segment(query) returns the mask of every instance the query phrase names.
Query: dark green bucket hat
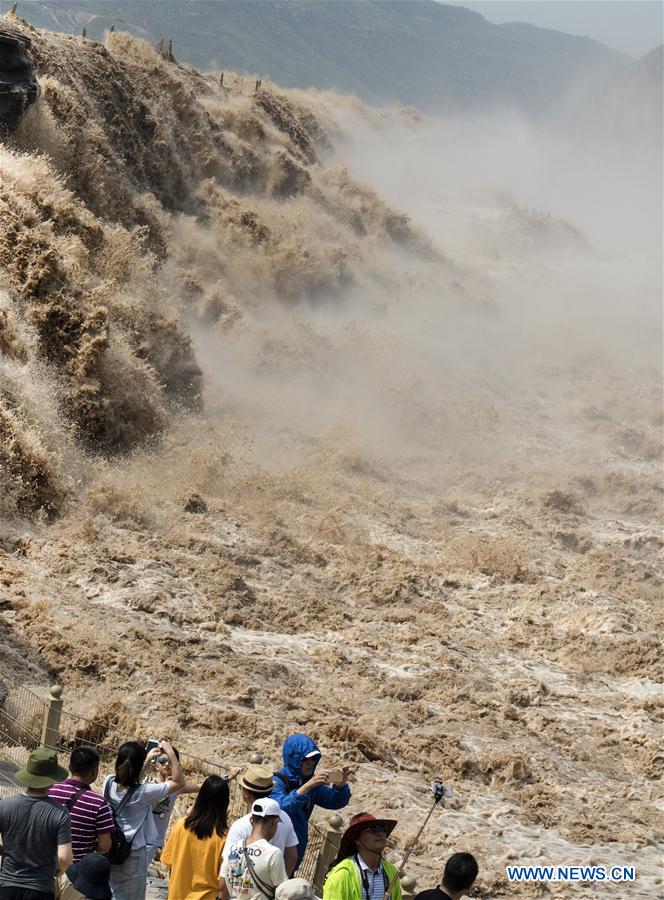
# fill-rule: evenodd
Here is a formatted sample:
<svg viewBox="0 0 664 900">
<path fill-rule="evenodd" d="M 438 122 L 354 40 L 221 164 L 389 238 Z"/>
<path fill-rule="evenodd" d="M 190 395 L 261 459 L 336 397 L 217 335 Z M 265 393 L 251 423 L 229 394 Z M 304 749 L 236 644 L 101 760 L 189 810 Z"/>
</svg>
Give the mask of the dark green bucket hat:
<svg viewBox="0 0 664 900">
<path fill-rule="evenodd" d="M 44 748 L 40 748 L 31 752 L 25 766 L 15 774 L 16 781 L 25 786 L 35 788 L 44 788 L 65 780 L 69 775 L 68 770 L 61 767 L 58 763 L 56 751 Z"/>
</svg>

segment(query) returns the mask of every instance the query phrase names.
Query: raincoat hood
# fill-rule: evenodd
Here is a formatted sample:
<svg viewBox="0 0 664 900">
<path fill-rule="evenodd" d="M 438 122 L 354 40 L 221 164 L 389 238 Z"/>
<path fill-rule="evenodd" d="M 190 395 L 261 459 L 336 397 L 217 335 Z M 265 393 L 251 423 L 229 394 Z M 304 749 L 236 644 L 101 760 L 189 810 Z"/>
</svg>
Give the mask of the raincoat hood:
<svg viewBox="0 0 664 900">
<path fill-rule="evenodd" d="M 277 800 L 281 808 L 290 816 L 298 841 L 296 867 L 302 861 L 307 847 L 309 818 L 316 806 L 332 810 L 344 808 L 350 802 L 351 792 L 347 783 L 340 786 L 323 784 L 316 785 L 307 794 L 299 794 L 298 789 L 303 783 L 301 768 L 305 757 L 309 754 L 317 754 L 313 761 L 317 764 L 320 758 L 320 752 L 314 741 L 305 734 L 297 733 L 287 737 L 282 747 L 284 767 L 275 774 L 271 798 Z M 391 900 L 401 900 L 400 896 Z"/>
<path fill-rule="evenodd" d="M 285 739 L 282 750 L 284 763 L 283 771 L 290 781 L 295 782 L 299 784 L 302 780 L 301 771 L 302 762 L 307 755 L 314 752 L 318 752 L 320 760 L 320 752 L 314 741 L 309 737 L 302 733 L 297 733 L 289 736 Z"/>
</svg>

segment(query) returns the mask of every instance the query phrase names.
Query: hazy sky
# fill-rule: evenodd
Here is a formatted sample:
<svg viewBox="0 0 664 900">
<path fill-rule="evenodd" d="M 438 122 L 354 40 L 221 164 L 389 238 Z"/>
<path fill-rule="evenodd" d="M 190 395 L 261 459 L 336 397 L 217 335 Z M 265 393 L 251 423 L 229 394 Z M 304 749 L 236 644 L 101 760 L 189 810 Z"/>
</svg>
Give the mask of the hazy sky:
<svg viewBox="0 0 664 900">
<path fill-rule="evenodd" d="M 643 55 L 663 42 L 663 14 L 664 4 L 658 0 L 467 0 L 446 0 L 454 5 L 463 6 L 476 10 L 489 20 L 498 24 L 510 21 L 521 21 L 574 34 L 589 36 L 606 45 L 638 57 Z"/>
</svg>

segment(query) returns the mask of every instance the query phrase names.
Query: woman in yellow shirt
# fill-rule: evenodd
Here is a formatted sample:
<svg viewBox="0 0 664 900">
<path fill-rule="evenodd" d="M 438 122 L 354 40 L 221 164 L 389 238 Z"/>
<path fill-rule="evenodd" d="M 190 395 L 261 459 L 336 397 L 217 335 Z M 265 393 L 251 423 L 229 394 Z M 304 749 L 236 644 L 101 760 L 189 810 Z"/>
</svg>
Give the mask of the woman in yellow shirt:
<svg viewBox="0 0 664 900">
<path fill-rule="evenodd" d="M 227 816 L 229 801 L 229 781 L 213 774 L 204 780 L 190 814 L 176 822 L 171 831 L 161 856 L 161 862 L 170 869 L 168 900 L 214 900 L 218 896 L 220 863 L 227 832 Z"/>
</svg>

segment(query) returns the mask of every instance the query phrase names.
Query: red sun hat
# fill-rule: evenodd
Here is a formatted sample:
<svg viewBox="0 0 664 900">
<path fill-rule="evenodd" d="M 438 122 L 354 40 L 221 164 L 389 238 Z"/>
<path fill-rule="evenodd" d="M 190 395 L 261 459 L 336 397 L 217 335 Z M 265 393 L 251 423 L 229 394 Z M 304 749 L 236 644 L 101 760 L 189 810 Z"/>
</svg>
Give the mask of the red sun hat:
<svg viewBox="0 0 664 900">
<path fill-rule="evenodd" d="M 337 860 L 340 861 L 355 853 L 355 841 L 362 830 L 372 825 L 381 825 L 385 827 L 386 835 L 389 836 L 397 824 L 397 820 L 378 818 L 367 812 L 360 812 L 352 817 L 348 826 L 341 839 Z"/>
</svg>

